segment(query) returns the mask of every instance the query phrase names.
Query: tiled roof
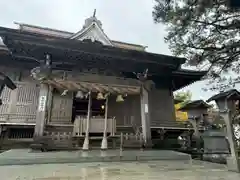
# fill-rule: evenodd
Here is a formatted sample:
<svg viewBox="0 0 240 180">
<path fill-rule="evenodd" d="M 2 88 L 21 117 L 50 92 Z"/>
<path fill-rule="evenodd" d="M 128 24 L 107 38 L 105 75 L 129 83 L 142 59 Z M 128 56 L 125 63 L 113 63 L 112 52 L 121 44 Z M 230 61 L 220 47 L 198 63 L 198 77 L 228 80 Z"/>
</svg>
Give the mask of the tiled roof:
<svg viewBox="0 0 240 180">
<path fill-rule="evenodd" d="M 178 110 L 188 110 L 193 109 L 206 108 L 206 109 L 211 107 L 211 106 L 207 104 L 207 103 L 202 100 L 195 100 L 197 101 L 192 101 L 186 104 Z"/>
<path fill-rule="evenodd" d="M 225 98 L 230 99 L 234 99 L 239 100 L 240 98 L 240 92 L 235 89 L 233 89 L 223 92 L 221 92 L 213 96 L 206 101 L 208 102 L 216 100 Z"/>
</svg>

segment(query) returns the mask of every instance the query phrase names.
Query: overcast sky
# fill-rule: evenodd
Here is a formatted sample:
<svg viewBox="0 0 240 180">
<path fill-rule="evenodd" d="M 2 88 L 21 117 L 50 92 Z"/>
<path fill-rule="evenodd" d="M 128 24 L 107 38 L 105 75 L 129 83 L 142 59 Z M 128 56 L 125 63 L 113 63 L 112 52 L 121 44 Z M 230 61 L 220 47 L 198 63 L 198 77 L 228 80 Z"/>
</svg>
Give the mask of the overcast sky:
<svg viewBox="0 0 240 180">
<path fill-rule="evenodd" d="M 24 23 L 74 32 L 76 32 L 81 29 L 85 19 L 88 17 L 92 16 L 94 9 L 97 9 L 96 16 L 102 22 L 104 31 L 110 39 L 139 44 L 148 46 L 148 51 L 163 54 L 172 55 L 167 45 L 164 41 L 164 37 L 166 33 L 164 26 L 160 24 L 154 24 L 152 16 L 152 11 L 154 3 L 154 0 L 124 0 L 120 1 L 110 0 L 0 0 L 1 13 L 0 22 L 0 26 L 16 28 L 15 22 L 19 22 Z M 217 92 L 205 92 L 201 89 L 205 83 L 199 82 L 184 89 L 189 90 L 193 93 L 193 99 L 206 99 Z"/>
</svg>

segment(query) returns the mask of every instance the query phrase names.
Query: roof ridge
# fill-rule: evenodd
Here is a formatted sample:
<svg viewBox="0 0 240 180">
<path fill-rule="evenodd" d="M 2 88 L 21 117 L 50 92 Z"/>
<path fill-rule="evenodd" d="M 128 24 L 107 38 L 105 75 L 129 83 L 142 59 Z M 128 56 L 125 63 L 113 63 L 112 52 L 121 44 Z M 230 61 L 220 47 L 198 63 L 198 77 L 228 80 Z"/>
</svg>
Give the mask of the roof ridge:
<svg viewBox="0 0 240 180">
<path fill-rule="evenodd" d="M 76 34 L 82 30 L 84 29 L 82 29 L 80 30 L 75 33 L 73 32 L 66 31 L 53 28 L 45 27 L 37 25 L 33 25 L 25 23 L 15 22 L 13 23 L 20 26 L 23 25 L 21 26 L 26 26 L 30 27 L 37 28 L 44 30 L 48 30 L 62 33 L 67 33 L 71 36 L 70 37 Z M 146 46 L 134 43 L 130 43 L 116 40 L 108 39 L 112 42 L 115 43 L 119 43 L 123 44 L 136 46 L 141 47 L 147 48 L 149 46 Z"/>
<path fill-rule="evenodd" d="M 111 40 L 112 42 L 125 44 L 128 45 L 132 45 L 146 48 L 149 46 L 140 45 L 140 44 L 131 43 L 120 41 L 115 40 Z"/>
<path fill-rule="evenodd" d="M 75 33 L 67 31 L 66 31 L 53 28 L 45 27 L 37 25 L 34 25 L 23 23 L 14 22 L 14 24 L 20 25 L 21 27 L 21 25 L 25 26 L 34 27 L 32 28 L 37 28 L 45 30 L 55 31 L 64 33 L 73 34 Z"/>
</svg>

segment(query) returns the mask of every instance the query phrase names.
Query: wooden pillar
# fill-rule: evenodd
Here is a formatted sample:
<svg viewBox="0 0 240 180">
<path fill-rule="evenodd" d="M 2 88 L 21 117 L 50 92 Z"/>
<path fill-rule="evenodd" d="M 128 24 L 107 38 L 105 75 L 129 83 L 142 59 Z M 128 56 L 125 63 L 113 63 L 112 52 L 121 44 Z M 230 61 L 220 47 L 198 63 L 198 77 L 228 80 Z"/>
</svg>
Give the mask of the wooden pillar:
<svg viewBox="0 0 240 180">
<path fill-rule="evenodd" d="M 107 118 L 108 114 L 108 95 L 106 96 L 105 107 L 105 112 L 104 125 L 103 140 L 102 138 L 101 148 L 102 150 L 106 150 L 108 148 L 107 135 L 108 120 L 108 116 Z"/>
<path fill-rule="evenodd" d="M 91 111 L 92 99 L 91 92 L 89 92 L 88 99 L 89 97 L 88 102 L 88 107 L 87 120 L 85 132 L 85 137 L 83 145 L 83 148 L 81 149 L 85 150 L 89 150 L 89 129 L 90 125 Z"/>
<path fill-rule="evenodd" d="M 40 84 L 39 101 L 39 103 L 36 115 L 36 123 L 35 128 L 34 137 L 38 137 L 43 136 L 44 129 L 46 120 L 48 99 L 49 95 L 49 86 L 46 84 Z"/>
<path fill-rule="evenodd" d="M 47 101 L 47 107 L 46 105 L 47 109 L 47 119 L 46 124 L 48 124 L 51 120 L 52 107 L 53 103 L 53 86 L 49 85 Z"/>
<path fill-rule="evenodd" d="M 145 146 L 151 147 L 152 144 L 151 139 L 151 126 L 149 110 L 149 98 L 148 93 L 149 93 L 142 85 L 141 90 L 140 98 L 141 106 L 141 119 L 142 127 L 143 139 Z"/>
</svg>

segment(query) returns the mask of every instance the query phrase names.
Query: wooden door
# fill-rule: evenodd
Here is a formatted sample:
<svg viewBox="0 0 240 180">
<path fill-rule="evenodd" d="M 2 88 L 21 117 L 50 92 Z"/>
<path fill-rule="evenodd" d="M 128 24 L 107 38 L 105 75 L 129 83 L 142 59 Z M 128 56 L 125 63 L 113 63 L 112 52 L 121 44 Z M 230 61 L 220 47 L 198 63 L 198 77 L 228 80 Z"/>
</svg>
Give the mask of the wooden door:
<svg viewBox="0 0 240 180">
<path fill-rule="evenodd" d="M 72 115 L 73 97 L 73 93 L 68 93 L 67 95 L 63 96 L 62 96 L 58 93 L 53 93 L 52 104 L 52 109 L 51 113 L 50 124 L 71 124 Z"/>
<path fill-rule="evenodd" d="M 0 122 L 6 122 L 9 117 L 10 110 L 11 100 L 11 93 L 12 93 L 10 89 L 6 87 L 4 87 L 3 91 L 0 98 L 2 99 L 2 105 L 0 107 Z"/>
<path fill-rule="evenodd" d="M 10 123 L 35 123 L 36 117 L 36 112 L 38 103 L 39 89 L 38 85 L 34 83 L 16 82 L 15 82 L 17 86 L 17 89 L 13 90 L 8 89 L 10 88 L 5 87 L 3 91 L 1 96 L 3 103 L 3 104 L 0 108 L 0 120 L 1 122 Z"/>
<path fill-rule="evenodd" d="M 20 123 L 35 123 L 36 119 L 36 114 L 38 105 L 39 93 L 39 85 L 34 83 L 20 82 L 17 83 L 17 89 L 13 91 L 12 91 L 10 112 L 9 121 L 9 122 Z"/>
</svg>

